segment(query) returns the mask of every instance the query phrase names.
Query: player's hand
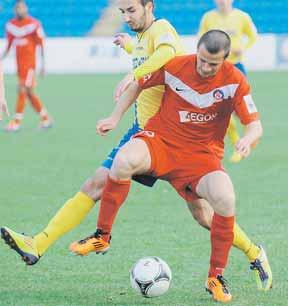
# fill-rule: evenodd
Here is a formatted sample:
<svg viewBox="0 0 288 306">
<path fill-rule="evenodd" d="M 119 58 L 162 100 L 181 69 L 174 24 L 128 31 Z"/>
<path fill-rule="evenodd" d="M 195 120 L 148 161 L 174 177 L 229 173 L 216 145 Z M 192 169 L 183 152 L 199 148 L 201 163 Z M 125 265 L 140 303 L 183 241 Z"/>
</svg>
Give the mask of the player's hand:
<svg viewBox="0 0 288 306">
<path fill-rule="evenodd" d="M 116 46 L 118 46 L 122 48 L 124 48 L 125 45 L 132 41 L 132 39 L 130 35 L 126 33 L 119 33 L 115 35 L 115 38 L 113 42 Z"/>
<path fill-rule="evenodd" d="M 3 117 L 3 114 L 5 114 L 8 118 L 10 115 L 8 108 L 7 103 L 5 99 L 6 98 L 1 98 L 0 101 L 0 121 L 1 121 Z"/>
<path fill-rule="evenodd" d="M 114 99 L 116 103 L 117 103 L 119 99 L 122 94 L 134 80 L 134 75 L 131 73 L 129 73 L 129 74 L 125 76 L 123 80 L 120 81 L 115 90 L 114 95 Z"/>
<path fill-rule="evenodd" d="M 99 135 L 104 136 L 110 131 L 114 129 L 117 125 L 119 121 L 120 120 L 112 116 L 109 117 L 104 119 L 99 120 L 96 126 L 96 131 Z"/>
<path fill-rule="evenodd" d="M 245 158 L 249 156 L 251 152 L 251 145 L 250 140 L 245 137 L 243 137 L 237 142 L 235 147 L 238 154 L 243 158 Z"/>
</svg>

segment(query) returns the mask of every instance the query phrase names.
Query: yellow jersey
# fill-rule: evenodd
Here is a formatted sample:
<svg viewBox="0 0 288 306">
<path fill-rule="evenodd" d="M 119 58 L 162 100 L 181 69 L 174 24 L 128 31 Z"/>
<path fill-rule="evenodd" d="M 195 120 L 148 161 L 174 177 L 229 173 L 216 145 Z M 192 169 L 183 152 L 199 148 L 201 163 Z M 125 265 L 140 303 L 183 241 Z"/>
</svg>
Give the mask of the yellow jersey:
<svg viewBox="0 0 288 306">
<path fill-rule="evenodd" d="M 137 33 L 137 41 L 133 48 L 132 54 L 133 70 L 137 68 L 142 64 L 162 45 L 168 45 L 174 48 L 175 52 L 175 56 L 180 55 L 184 53 L 184 49 L 180 40 L 180 38 L 173 26 L 165 19 L 154 20 L 151 26 L 141 33 Z M 142 91 L 137 99 L 136 106 L 136 119 L 140 128 L 143 128 L 147 122 L 159 109 L 164 91 L 164 86 L 157 86 Z"/>
<path fill-rule="evenodd" d="M 225 31 L 230 36 L 231 40 L 231 52 L 228 58 L 228 60 L 234 64 L 241 62 L 244 56 L 240 55 L 233 54 L 233 49 L 241 49 L 243 50 L 248 48 L 254 44 L 257 38 L 257 31 L 255 26 L 250 16 L 246 13 L 238 9 L 234 9 L 227 15 L 222 15 L 219 11 L 215 10 L 210 11 L 205 14 L 202 19 L 200 24 L 199 35 L 200 36 L 208 31 L 213 29 L 217 29 Z"/>
</svg>

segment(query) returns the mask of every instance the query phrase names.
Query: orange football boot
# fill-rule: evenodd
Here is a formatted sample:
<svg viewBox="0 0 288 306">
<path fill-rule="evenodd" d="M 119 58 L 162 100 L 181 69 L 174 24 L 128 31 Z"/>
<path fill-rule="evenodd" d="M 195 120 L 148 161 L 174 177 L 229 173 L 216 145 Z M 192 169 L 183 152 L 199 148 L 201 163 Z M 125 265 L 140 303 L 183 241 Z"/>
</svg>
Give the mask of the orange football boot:
<svg viewBox="0 0 288 306">
<path fill-rule="evenodd" d="M 77 255 L 85 256 L 91 252 L 95 252 L 97 254 L 104 254 L 109 250 L 110 246 L 111 235 L 108 242 L 103 239 L 102 236 L 104 234 L 101 230 L 97 229 L 97 231 L 93 234 L 79 241 L 73 242 L 69 247 L 70 251 L 76 254 Z"/>
<path fill-rule="evenodd" d="M 219 302 L 226 303 L 231 301 L 232 300 L 232 296 L 229 290 L 227 282 L 222 275 L 217 275 L 217 277 L 210 277 L 207 279 L 205 287 L 206 287 L 206 291 L 207 291 L 211 294 L 212 294 L 214 300 Z"/>
</svg>

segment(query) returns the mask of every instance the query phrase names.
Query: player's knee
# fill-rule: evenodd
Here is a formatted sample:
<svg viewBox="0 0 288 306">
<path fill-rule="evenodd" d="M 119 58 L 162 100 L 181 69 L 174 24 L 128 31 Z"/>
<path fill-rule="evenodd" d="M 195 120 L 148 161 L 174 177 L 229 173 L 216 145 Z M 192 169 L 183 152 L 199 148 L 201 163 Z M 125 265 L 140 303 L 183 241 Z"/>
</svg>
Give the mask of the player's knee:
<svg viewBox="0 0 288 306">
<path fill-rule="evenodd" d="M 137 161 L 133 160 L 133 157 L 129 154 L 127 150 L 120 150 L 117 154 L 113 162 L 112 168 L 111 170 L 113 174 L 120 178 L 123 176 L 121 175 L 127 176 L 131 176 L 135 173 L 134 172 L 137 167 Z"/>
<path fill-rule="evenodd" d="M 224 216 L 228 216 L 236 214 L 235 213 L 235 196 L 234 192 L 227 192 L 219 190 L 215 195 L 213 200 L 214 204 L 214 208 L 215 212 Z"/>
<path fill-rule="evenodd" d="M 25 87 L 26 93 L 29 98 L 31 98 L 33 96 L 33 92 L 31 88 L 27 87 Z"/>
<path fill-rule="evenodd" d="M 81 188 L 81 191 L 91 198 L 95 201 L 99 200 L 101 196 L 103 188 L 103 186 L 101 186 L 95 181 L 93 177 L 86 180 L 86 181 Z"/>
</svg>

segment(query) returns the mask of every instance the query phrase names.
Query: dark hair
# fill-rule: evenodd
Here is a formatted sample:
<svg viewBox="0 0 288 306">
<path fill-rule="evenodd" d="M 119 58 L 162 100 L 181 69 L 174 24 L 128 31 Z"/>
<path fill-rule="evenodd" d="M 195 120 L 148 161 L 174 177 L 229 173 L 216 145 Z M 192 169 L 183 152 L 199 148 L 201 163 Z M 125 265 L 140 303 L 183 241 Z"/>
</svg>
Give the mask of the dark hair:
<svg viewBox="0 0 288 306">
<path fill-rule="evenodd" d="M 154 0 L 140 0 L 140 2 L 142 6 L 146 6 L 146 4 L 150 2 L 154 5 Z"/>
<path fill-rule="evenodd" d="M 199 40 L 197 46 L 197 50 L 203 44 L 208 52 L 212 54 L 215 54 L 223 50 L 224 52 L 224 58 L 227 58 L 230 52 L 231 42 L 229 35 L 225 32 L 221 30 L 210 30 L 201 36 Z"/>
<path fill-rule="evenodd" d="M 16 0 L 15 2 L 15 6 L 16 5 L 21 3 L 26 4 L 26 1 L 24 0 Z"/>
</svg>

